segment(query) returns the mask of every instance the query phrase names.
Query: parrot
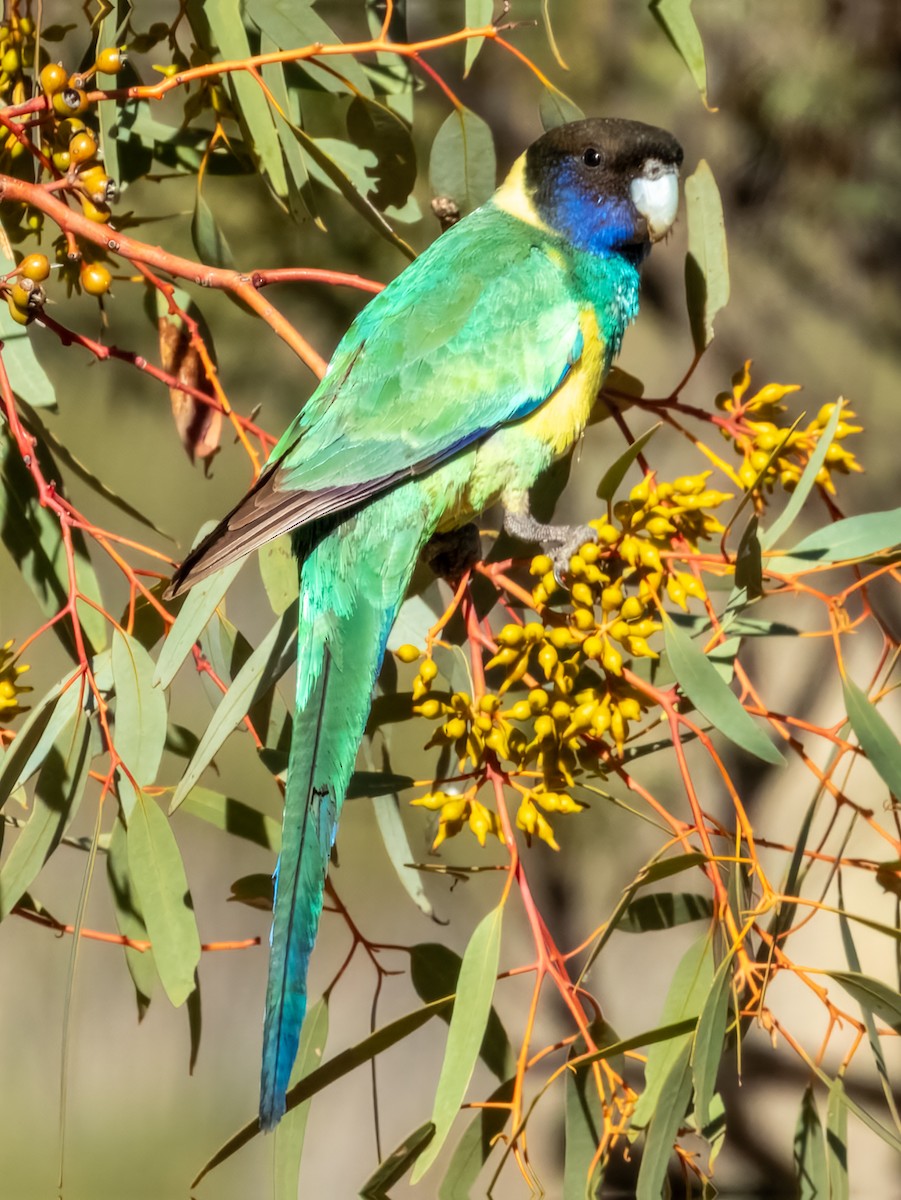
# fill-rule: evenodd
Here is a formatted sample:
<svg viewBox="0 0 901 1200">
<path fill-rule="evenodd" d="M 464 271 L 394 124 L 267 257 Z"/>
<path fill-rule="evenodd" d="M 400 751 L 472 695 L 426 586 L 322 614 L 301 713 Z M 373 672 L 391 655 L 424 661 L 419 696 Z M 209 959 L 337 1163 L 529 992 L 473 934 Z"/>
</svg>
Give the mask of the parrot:
<svg viewBox="0 0 901 1200">
<path fill-rule="evenodd" d="M 605 117 L 579 120 L 550 129 L 529 146 L 488 201 L 452 225 L 363 308 L 338 345 L 318 386 L 276 445 L 251 490 L 175 571 L 168 595 L 175 595 L 274 538 L 290 531 L 300 579 L 296 703 L 285 792 L 282 849 L 276 871 L 264 1024 L 259 1117 L 260 1128 L 271 1131 L 282 1117 L 307 1002 L 307 979 L 340 812 L 360 747 L 389 635 L 420 555 L 434 537 L 451 534 L 500 501 L 508 534 L 546 547 L 559 573 L 565 573 L 571 552 L 594 536 L 590 528 L 541 524 L 530 513 L 529 490 L 544 471 L 573 448 L 586 427 L 599 390 L 638 310 L 640 269 L 653 243 L 665 237 L 676 219 L 683 150 L 670 132 L 635 120 Z"/>
</svg>

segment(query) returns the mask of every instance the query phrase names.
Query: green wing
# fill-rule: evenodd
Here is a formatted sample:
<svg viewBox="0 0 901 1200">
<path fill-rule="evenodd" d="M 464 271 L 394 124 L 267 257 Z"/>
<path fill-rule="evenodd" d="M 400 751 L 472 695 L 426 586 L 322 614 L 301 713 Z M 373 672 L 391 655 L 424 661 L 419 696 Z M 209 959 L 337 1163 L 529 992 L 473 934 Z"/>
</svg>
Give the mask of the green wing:
<svg viewBox="0 0 901 1200">
<path fill-rule="evenodd" d="M 547 236 L 489 204 L 446 232 L 362 311 L 338 346 L 320 385 L 280 440 L 256 486 L 184 563 L 172 586 L 175 592 L 285 531 L 351 507 L 413 475 L 423 473 L 501 425 L 529 414 L 549 397 L 581 353 L 580 304 L 557 252 L 550 256 Z"/>
</svg>

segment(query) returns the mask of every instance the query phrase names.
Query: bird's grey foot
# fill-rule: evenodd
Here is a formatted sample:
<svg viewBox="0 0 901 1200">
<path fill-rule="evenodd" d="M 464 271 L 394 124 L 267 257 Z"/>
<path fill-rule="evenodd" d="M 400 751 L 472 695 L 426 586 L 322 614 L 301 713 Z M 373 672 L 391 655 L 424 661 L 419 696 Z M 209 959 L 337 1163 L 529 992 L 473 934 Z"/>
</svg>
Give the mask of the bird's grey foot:
<svg viewBox="0 0 901 1200">
<path fill-rule="evenodd" d="M 479 528 L 475 523 L 469 523 L 453 530 L 434 534 L 422 552 L 423 558 L 437 576 L 449 581 L 456 581 L 482 557 L 482 553 Z"/>
<path fill-rule="evenodd" d="M 597 533 L 590 525 L 561 525 L 545 524 L 538 521 L 529 513 L 519 513 L 507 510 L 505 514 L 504 525 L 505 531 L 522 541 L 538 543 L 552 560 L 554 573 L 557 579 L 562 582 L 569 572 L 570 559 L 586 542 L 597 542 Z"/>
</svg>

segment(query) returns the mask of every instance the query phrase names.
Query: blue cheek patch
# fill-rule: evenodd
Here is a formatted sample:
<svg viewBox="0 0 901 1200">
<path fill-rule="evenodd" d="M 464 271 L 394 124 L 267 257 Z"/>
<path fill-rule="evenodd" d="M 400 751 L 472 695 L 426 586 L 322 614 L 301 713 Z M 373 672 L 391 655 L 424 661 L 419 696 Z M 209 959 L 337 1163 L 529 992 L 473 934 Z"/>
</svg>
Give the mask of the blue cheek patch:
<svg viewBox="0 0 901 1200">
<path fill-rule="evenodd" d="M 580 181 L 564 170 L 557 179 L 549 197 L 542 206 L 542 215 L 551 227 L 566 237 L 579 250 L 603 256 L 629 245 L 636 235 L 632 208 L 625 200 L 593 196 L 584 192 Z"/>
</svg>

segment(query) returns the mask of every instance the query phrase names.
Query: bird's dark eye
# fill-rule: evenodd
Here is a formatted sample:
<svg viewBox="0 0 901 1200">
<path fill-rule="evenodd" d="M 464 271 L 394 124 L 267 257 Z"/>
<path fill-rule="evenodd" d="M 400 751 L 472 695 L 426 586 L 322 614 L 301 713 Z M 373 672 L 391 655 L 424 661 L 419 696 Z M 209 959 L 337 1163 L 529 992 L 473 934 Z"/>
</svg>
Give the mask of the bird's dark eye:
<svg viewBox="0 0 901 1200">
<path fill-rule="evenodd" d="M 602 154 L 594 147 L 589 147 L 583 152 L 582 159 L 586 166 L 593 168 L 598 167 L 602 161 Z"/>
</svg>

